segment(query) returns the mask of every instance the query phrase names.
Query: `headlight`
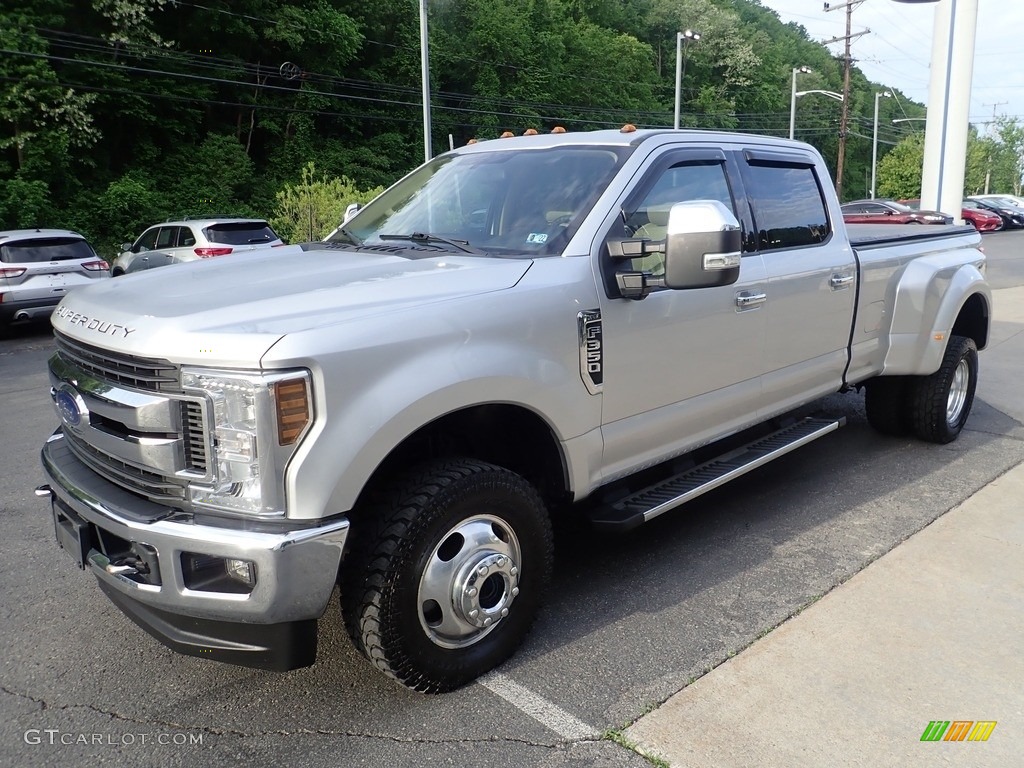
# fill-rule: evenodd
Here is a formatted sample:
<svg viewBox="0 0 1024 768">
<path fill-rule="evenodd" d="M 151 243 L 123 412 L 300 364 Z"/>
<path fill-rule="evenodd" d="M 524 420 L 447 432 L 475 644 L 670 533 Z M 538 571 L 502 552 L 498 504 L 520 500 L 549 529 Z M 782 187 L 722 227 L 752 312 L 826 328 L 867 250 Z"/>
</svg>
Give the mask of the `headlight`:
<svg viewBox="0 0 1024 768">
<path fill-rule="evenodd" d="M 212 485 L 195 481 L 189 485 L 190 500 L 198 507 L 266 516 L 283 516 L 285 512 L 284 473 L 287 463 L 309 426 L 312 416 L 312 402 L 309 372 L 295 370 L 261 374 L 185 367 L 182 371 L 182 386 L 185 393 L 203 396 L 207 401 L 208 428 L 212 429 Z"/>
</svg>

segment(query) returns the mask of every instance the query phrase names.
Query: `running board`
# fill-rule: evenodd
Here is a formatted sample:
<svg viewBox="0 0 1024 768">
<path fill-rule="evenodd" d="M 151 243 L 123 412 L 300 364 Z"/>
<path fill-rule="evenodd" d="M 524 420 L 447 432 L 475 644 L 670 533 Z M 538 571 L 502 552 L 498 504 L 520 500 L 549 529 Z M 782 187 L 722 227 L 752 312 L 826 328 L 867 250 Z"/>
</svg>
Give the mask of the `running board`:
<svg viewBox="0 0 1024 768">
<path fill-rule="evenodd" d="M 703 494 L 844 426 L 846 418 L 835 419 L 807 418 L 739 448 L 595 510 L 590 515 L 591 522 L 599 529 L 622 531 L 634 528 Z"/>
</svg>

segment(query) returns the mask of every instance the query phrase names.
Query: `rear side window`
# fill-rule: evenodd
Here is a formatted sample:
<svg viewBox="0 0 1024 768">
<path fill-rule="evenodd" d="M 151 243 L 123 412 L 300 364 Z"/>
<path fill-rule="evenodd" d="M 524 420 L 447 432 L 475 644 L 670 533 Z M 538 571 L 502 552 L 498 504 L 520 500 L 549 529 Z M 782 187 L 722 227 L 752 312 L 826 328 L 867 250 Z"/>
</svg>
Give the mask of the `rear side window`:
<svg viewBox="0 0 1024 768">
<path fill-rule="evenodd" d="M 266 222 L 238 222 L 236 223 L 222 223 L 211 225 L 204 230 L 207 240 L 212 243 L 220 243 L 230 245 L 239 245 L 268 243 L 278 239 L 277 235 Z"/>
<path fill-rule="evenodd" d="M 819 244 L 827 240 L 831 233 L 823 196 L 813 167 L 808 165 L 790 165 L 783 163 L 751 163 L 747 167 L 748 192 L 751 200 L 758 234 L 758 245 L 761 250 L 781 249 Z"/>
<path fill-rule="evenodd" d="M 24 240 L 8 244 L 0 245 L 0 263 L 31 263 L 57 261 L 95 259 L 96 255 L 91 246 L 84 240 L 80 238 L 42 238 L 30 240 Z"/>
</svg>

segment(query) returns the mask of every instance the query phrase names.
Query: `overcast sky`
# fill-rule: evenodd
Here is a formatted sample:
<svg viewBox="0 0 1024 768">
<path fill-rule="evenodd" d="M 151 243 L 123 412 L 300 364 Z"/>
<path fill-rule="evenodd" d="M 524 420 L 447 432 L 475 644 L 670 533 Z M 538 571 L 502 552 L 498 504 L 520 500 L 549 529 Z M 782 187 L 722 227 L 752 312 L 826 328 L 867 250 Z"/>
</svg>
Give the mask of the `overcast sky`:
<svg viewBox="0 0 1024 768">
<path fill-rule="evenodd" d="M 935 3 L 899 3 L 892 0 L 866 0 L 853 11 L 853 33 L 869 28 L 872 32 L 854 40 L 851 51 L 858 67 L 871 81 L 897 88 L 913 100 L 927 104 Z M 991 121 L 993 114 L 1017 118 L 1024 122 L 1024 32 L 1024 0 L 979 0 L 970 120 L 984 131 L 984 123 Z M 805 27 L 811 39 L 819 42 L 845 34 L 846 8 L 824 12 L 822 0 L 760 0 L 761 5 L 776 11 L 784 23 L 794 22 Z M 837 55 L 843 52 L 842 42 L 827 46 Z M 842 6 L 846 0 L 831 0 L 831 6 Z"/>
</svg>

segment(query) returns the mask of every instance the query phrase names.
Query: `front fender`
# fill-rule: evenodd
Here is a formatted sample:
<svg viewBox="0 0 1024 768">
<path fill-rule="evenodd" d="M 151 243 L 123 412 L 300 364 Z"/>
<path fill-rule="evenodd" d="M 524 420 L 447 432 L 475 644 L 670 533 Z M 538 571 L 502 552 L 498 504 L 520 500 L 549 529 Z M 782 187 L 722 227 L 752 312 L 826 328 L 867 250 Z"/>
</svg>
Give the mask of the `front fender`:
<svg viewBox="0 0 1024 768">
<path fill-rule="evenodd" d="M 985 258 L 979 252 L 977 261 L 964 263 L 964 251 L 953 251 L 920 258 L 909 263 L 897 286 L 888 348 L 883 367 L 883 375 L 929 375 L 939 368 L 950 334 L 963 307 L 972 296 L 980 294 L 985 306 L 986 323 L 991 305 L 991 291 L 980 268 Z"/>
</svg>

